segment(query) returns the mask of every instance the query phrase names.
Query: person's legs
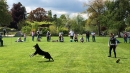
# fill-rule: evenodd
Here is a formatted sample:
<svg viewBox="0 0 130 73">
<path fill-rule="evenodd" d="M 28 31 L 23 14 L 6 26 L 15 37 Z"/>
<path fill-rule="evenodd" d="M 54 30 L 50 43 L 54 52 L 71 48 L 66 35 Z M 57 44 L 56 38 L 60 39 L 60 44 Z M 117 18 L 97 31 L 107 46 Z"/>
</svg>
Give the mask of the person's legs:
<svg viewBox="0 0 130 73">
<path fill-rule="evenodd" d="M 95 38 L 96 37 L 92 36 L 92 41 L 95 42 Z"/>
<path fill-rule="evenodd" d="M 94 42 L 96 42 L 95 37 L 96 36 L 93 36 Z"/>
<path fill-rule="evenodd" d="M 110 45 L 109 50 L 109 56 L 107 57 L 111 57 L 111 55 L 112 45 Z"/>
<path fill-rule="evenodd" d="M 34 41 L 34 36 L 32 36 L 32 41 Z"/>
<path fill-rule="evenodd" d="M 1 46 L 3 46 L 3 40 L 1 40 Z"/>
<path fill-rule="evenodd" d="M 24 38 L 24 41 L 26 41 L 26 38 Z"/>
<path fill-rule="evenodd" d="M 129 38 L 129 44 L 130 42 L 130 36 Z"/>
<path fill-rule="evenodd" d="M 73 42 L 73 36 L 70 36 L 70 38 Z"/>
<path fill-rule="evenodd" d="M 125 38 L 125 43 L 127 43 L 127 38 Z"/>
<path fill-rule="evenodd" d="M 47 36 L 47 40 L 49 43 L 49 36 Z"/>
<path fill-rule="evenodd" d="M 86 43 L 88 40 L 87 35 L 86 37 Z"/>
<path fill-rule="evenodd" d="M 71 36 L 72 38 L 73 40 L 73 36 Z"/>
<path fill-rule="evenodd" d="M 86 42 L 89 42 L 89 38 L 90 37 L 86 36 Z"/>
<path fill-rule="evenodd" d="M 113 45 L 113 50 L 115 58 L 116 58 L 116 47 L 117 46 Z"/>
<path fill-rule="evenodd" d="M 124 43 L 126 43 L 126 38 L 124 38 Z"/>
<path fill-rule="evenodd" d="M 89 36 L 88 38 L 88 43 L 89 41 Z"/>
<path fill-rule="evenodd" d="M 92 37 L 92 43 L 93 41 L 93 35 Z"/>
</svg>

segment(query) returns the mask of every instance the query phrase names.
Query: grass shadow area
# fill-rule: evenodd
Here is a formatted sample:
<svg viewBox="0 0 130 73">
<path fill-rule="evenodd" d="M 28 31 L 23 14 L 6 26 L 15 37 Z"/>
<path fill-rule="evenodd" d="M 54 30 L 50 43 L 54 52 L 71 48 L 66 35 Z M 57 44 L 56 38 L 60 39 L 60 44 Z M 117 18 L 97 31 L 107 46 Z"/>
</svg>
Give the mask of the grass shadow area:
<svg viewBox="0 0 130 73">
<path fill-rule="evenodd" d="M 51 61 L 47 60 L 45 61 L 38 61 L 38 63 L 49 62 L 55 62 L 51 60 L 49 60 Z"/>
</svg>

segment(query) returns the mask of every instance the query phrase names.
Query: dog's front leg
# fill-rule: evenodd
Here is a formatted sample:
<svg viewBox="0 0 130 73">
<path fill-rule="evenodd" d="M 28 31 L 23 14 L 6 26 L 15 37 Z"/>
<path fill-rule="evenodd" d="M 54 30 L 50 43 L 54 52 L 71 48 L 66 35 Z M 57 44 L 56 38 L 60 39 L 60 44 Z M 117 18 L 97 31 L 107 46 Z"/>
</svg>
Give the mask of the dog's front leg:
<svg viewBox="0 0 130 73">
<path fill-rule="evenodd" d="M 32 55 L 28 55 L 31 57 L 35 56 L 34 55 L 33 53 Z"/>
<path fill-rule="evenodd" d="M 29 56 L 32 57 L 38 53 L 36 52 L 31 55 Z"/>
</svg>

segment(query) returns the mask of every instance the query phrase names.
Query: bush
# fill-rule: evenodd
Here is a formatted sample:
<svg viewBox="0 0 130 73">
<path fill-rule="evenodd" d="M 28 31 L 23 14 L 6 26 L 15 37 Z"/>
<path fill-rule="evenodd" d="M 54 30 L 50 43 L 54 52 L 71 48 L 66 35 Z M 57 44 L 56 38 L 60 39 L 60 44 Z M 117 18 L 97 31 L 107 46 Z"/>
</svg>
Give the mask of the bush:
<svg viewBox="0 0 130 73">
<path fill-rule="evenodd" d="M 42 35 L 46 35 L 47 31 L 49 31 L 49 28 L 42 28 L 41 31 L 42 31 Z"/>
<path fill-rule="evenodd" d="M 23 33 L 27 33 L 25 34 L 29 35 L 31 31 L 31 27 L 29 26 L 23 26 L 25 27 L 21 27 L 23 28 L 21 29 Z"/>
<path fill-rule="evenodd" d="M 56 26 L 53 25 L 49 27 L 50 33 L 55 36 L 56 35 L 58 35 L 58 32 Z"/>
<path fill-rule="evenodd" d="M 38 29 L 38 25 L 40 24 L 37 23 L 36 23 L 32 24 L 32 26 L 31 31 L 35 31 L 35 33 Z"/>
<path fill-rule="evenodd" d="M 130 26 L 126 28 L 125 31 L 130 32 Z"/>
<path fill-rule="evenodd" d="M 59 32 L 63 32 L 63 35 L 68 35 L 68 31 L 69 32 L 67 28 L 63 27 L 64 28 L 60 28 L 59 31 Z"/>
<path fill-rule="evenodd" d="M 108 32 L 108 34 L 112 33 L 117 34 L 118 32 L 118 30 L 116 29 L 109 29 Z"/>
</svg>

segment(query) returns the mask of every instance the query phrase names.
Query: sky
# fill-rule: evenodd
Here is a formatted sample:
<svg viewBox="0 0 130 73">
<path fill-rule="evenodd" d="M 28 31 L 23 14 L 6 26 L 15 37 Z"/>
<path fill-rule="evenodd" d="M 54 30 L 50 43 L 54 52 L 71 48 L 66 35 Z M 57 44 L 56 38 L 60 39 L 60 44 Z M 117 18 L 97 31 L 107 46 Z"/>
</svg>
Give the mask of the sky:
<svg viewBox="0 0 130 73">
<path fill-rule="evenodd" d="M 7 4 L 9 5 L 9 9 L 11 9 L 14 3 L 15 3 L 15 4 L 19 2 L 24 6 L 25 6 L 26 10 L 28 13 L 32 10 L 34 10 L 39 7 L 43 8 L 43 10 L 44 8 L 46 12 L 47 11 L 51 10 L 53 15 L 56 14 L 57 14 L 58 18 L 61 14 L 67 14 L 71 17 L 72 17 L 78 14 L 79 13 L 80 13 L 86 10 L 86 7 L 83 7 L 83 3 L 86 2 L 87 4 L 89 0 L 7 0 Z M 87 14 L 83 14 L 83 17 L 86 18 L 87 18 Z"/>
</svg>

